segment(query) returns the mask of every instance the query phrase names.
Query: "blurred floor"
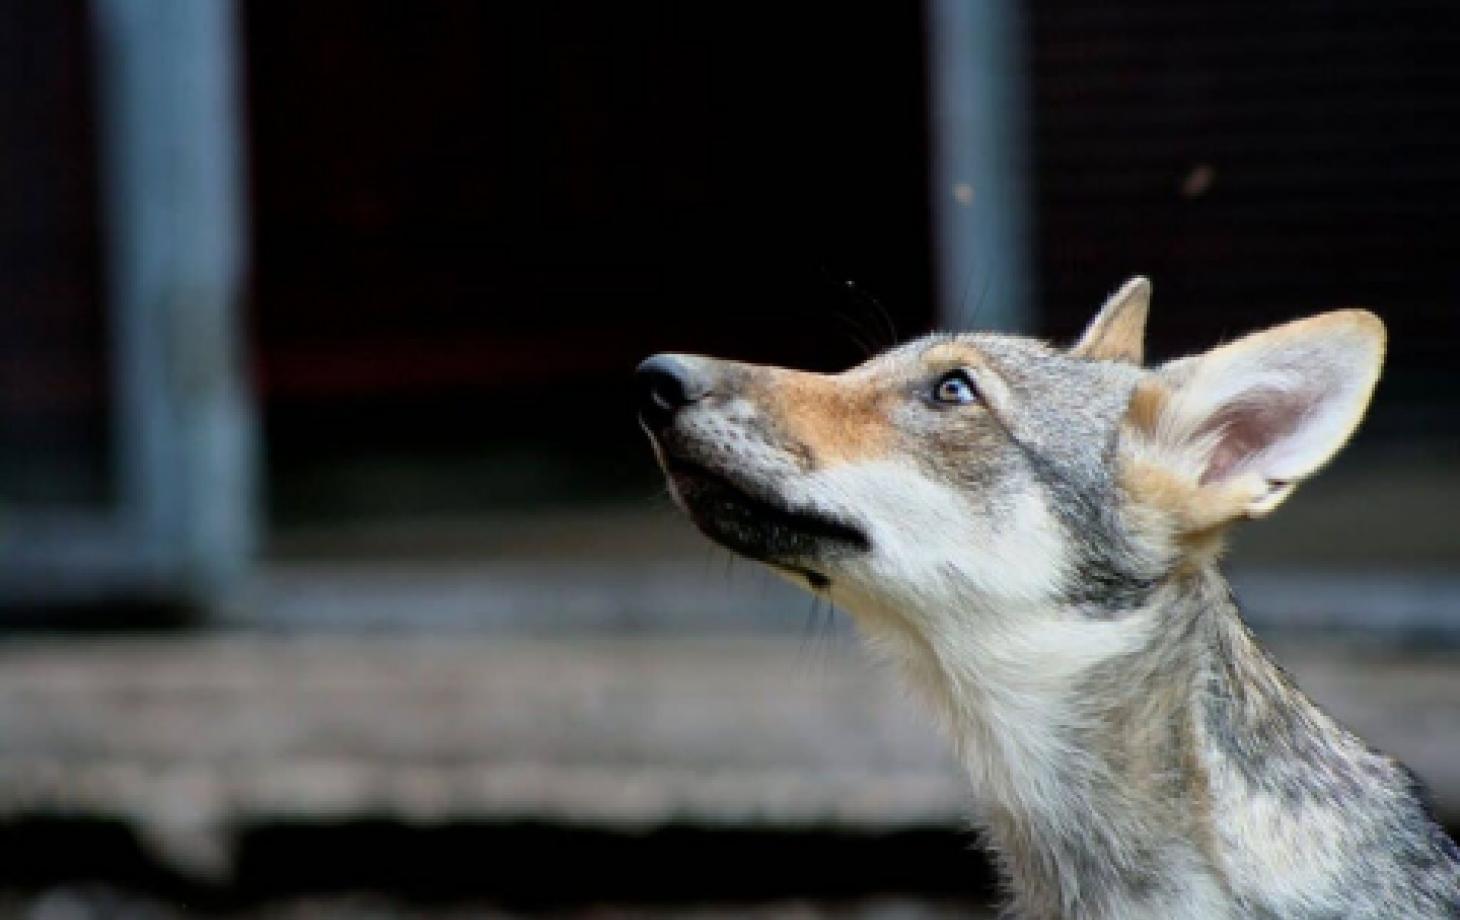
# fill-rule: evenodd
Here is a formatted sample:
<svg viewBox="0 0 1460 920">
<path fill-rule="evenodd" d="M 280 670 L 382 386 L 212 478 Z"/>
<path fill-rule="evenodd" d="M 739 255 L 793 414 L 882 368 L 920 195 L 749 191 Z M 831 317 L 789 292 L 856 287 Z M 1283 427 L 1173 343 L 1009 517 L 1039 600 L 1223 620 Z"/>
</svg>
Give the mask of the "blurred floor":
<svg viewBox="0 0 1460 920">
<path fill-rule="evenodd" d="M 0 646 L 0 798 L 6 810 L 46 809 L 156 820 L 158 834 L 213 831 L 243 820 L 335 819 L 376 813 L 420 822 L 483 818 L 560 820 L 619 827 L 654 827 L 672 821 L 856 827 L 955 826 L 962 821 L 964 789 L 944 748 L 882 672 L 842 643 L 772 639 L 672 640 L 539 640 L 502 638 L 177 636 L 173 637 L 15 640 Z"/>
<path fill-rule="evenodd" d="M 0 646 L 0 816 L 75 815 L 114 819 L 135 827 L 160 860 L 204 876 L 229 873 L 234 833 L 257 824 L 380 818 L 416 824 L 525 820 L 634 831 L 677 825 L 877 832 L 914 828 L 961 829 L 969 812 L 966 790 L 944 746 L 880 668 L 848 644 L 771 638 L 571 640 L 399 636 L 282 638 L 215 636 L 13 639 Z M 1429 783 L 1446 818 L 1460 816 L 1460 674 L 1449 652 L 1310 640 L 1277 642 L 1276 653 L 1304 687 L 1370 741 L 1402 757 Z"/>
<path fill-rule="evenodd" d="M 662 501 L 509 517 L 296 527 L 276 536 L 266 563 L 213 630 L 8 636 L 0 645 L 0 850 L 29 852 L 41 867 L 33 885 L 0 901 L 0 916 L 183 916 L 188 898 L 75 885 L 66 861 L 35 850 L 37 826 L 65 853 L 101 826 L 135 838 L 139 876 L 223 887 L 272 879 L 269 896 L 211 906 L 231 916 L 490 916 L 492 880 L 476 875 L 478 859 L 521 887 L 536 884 L 534 853 L 576 848 L 575 867 L 619 861 L 600 878 L 631 887 L 595 897 L 591 880 L 556 916 L 971 916 L 938 897 L 986 890 L 986 866 L 967 830 L 969 794 L 945 747 L 886 671 L 861 652 L 845 621 L 791 585 L 709 546 Z M 1282 514 L 1242 534 L 1237 585 L 1282 663 L 1342 721 L 1409 764 L 1430 784 L 1444 819 L 1460 822 L 1460 633 L 1460 583 L 1448 563 L 1457 537 L 1435 510 L 1456 493 L 1449 473 L 1370 466 L 1321 480 Z M 691 892 L 652 908 L 638 903 L 663 886 L 666 854 L 688 861 L 669 873 L 687 885 L 722 881 L 716 861 L 733 867 L 732 882 L 776 880 L 755 899 Z M 441 862 L 455 866 L 458 900 L 419 905 L 391 890 Z M 321 864 L 334 857 L 329 896 L 306 896 L 318 880 L 292 867 Z M 1376 512 L 1364 497 L 1387 487 L 1391 498 Z M 86 905 L 111 897 L 117 910 Z"/>
</svg>

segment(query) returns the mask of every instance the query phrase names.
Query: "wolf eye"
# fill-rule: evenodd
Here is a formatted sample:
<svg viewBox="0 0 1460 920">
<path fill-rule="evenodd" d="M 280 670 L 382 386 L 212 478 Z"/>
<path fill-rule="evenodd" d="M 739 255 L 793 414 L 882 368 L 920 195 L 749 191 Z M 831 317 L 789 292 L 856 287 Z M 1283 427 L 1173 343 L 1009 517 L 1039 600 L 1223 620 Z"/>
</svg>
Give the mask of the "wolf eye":
<svg viewBox="0 0 1460 920">
<path fill-rule="evenodd" d="M 964 369 L 956 369 L 946 373 L 939 378 L 933 389 L 933 397 L 937 402 L 956 405 L 972 403 L 978 399 L 977 390 L 970 375 Z"/>
</svg>

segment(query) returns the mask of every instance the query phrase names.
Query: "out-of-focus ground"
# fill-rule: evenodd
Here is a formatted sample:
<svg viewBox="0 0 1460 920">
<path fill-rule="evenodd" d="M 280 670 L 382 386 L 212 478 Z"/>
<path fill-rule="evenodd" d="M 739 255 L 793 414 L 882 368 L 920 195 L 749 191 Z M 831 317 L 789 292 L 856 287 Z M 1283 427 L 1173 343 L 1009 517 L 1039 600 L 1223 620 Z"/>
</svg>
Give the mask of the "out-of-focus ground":
<svg viewBox="0 0 1460 920">
<path fill-rule="evenodd" d="M 639 831 L 677 824 L 874 831 L 964 826 L 969 809 L 965 786 L 945 746 L 884 673 L 846 645 L 774 639 L 511 640 L 473 638 L 237 637 L 11 641 L 0 648 L 0 802 L 7 812 L 107 816 L 138 822 L 176 857 L 209 871 L 207 844 L 220 846 L 239 825 L 384 816 L 415 823 L 463 820 L 542 821 Z M 1308 639 L 1273 643 L 1279 659 L 1321 703 L 1373 743 L 1400 756 L 1432 784 L 1441 811 L 1460 815 L 1460 763 L 1451 753 L 1460 731 L 1460 672 L 1448 651 L 1394 650 Z"/>
<path fill-rule="evenodd" d="M 0 648 L 0 786 L 5 814 L 107 822 L 125 830 L 138 846 L 128 859 L 205 884 L 292 878 L 305 892 L 338 876 L 340 859 L 361 860 L 386 893 L 421 877 L 412 860 L 451 859 L 458 875 L 510 893 L 578 890 L 576 873 L 611 857 L 612 890 L 663 898 L 668 878 L 727 886 L 769 884 L 776 903 L 793 903 L 800 885 L 840 893 L 831 905 L 763 906 L 764 916 L 944 916 L 918 892 L 977 894 L 987 881 L 966 826 L 970 805 L 962 779 L 940 741 L 880 670 L 844 643 L 751 638 L 607 640 L 217 636 L 12 641 Z M 1460 729 L 1460 673 L 1449 654 L 1305 640 L 1276 642 L 1276 651 L 1302 685 L 1348 725 L 1404 760 L 1434 787 L 1441 813 L 1452 821 L 1460 810 L 1460 765 L 1452 754 Z M 738 905 L 726 913 L 676 914 L 706 901 L 698 896 L 641 913 L 566 913 L 562 916 L 758 915 Z M 805 876 L 791 865 L 805 839 L 823 850 Z M 388 918 L 426 908 L 346 899 Z M 286 904 L 250 906 L 242 916 L 302 916 Z M 872 841 L 838 869 L 836 851 L 849 839 Z M 922 851 L 882 839 L 933 834 Z M 587 832 L 597 847 L 585 847 L 550 828 Z M 144 903 L 126 916 L 172 916 Z M 448 836 L 464 823 L 479 836 Z M 10 836 L 13 846 L 30 846 L 24 832 Z M 24 916 L 121 916 L 80 912 Z M 64 841 L 65 826 L 41 836 Z"/>
<path fill-rule="evenodd" d="M 813 604 L 798 588 L 710 547 L 661 499 L 573 512 L 320 526 L 280 532 L 265 563 L 214 629 L 143 633 L 15 634 L 0 647 L 0 849 L 32 872 L 0 902 L 0 915 L 43 918 L 221 916 L 906 917 L 974 916 L 991 898 L 987 867 L 967 827 L 972 801 L 947 748 L 886 669 L 860 649 L 843 618 Z M 1452 827 L 1460 818 L 1460 668 L 1455 637 L 1457 535 L 1435 508 L 1460 506 L 1460 491 L 1442 470 L 1366 465 L 1364 473 L 1322 477 L 1271 520 L 1245 528 L 1234 561 L 1239 595 L 1279 660 L 1337 718 L 1417 771 Z M 114 873 L 89 881 L 88 864 Z"/>
</svg>

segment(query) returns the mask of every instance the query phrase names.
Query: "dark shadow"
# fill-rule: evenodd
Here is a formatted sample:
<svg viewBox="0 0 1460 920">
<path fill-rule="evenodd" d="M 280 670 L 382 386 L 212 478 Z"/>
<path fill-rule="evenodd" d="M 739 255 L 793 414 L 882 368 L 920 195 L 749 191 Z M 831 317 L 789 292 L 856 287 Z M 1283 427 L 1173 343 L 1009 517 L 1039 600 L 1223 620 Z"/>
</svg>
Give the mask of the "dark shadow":
<svg viewBox="0 0 1460 920">
<path fill-rule="evenodd" d="M 640 834 L 532 823 L 455 823 L 424 827 L 383 820 L 257 827 L 240 836 L 236 873 L 228 884 L 211 886 L 187 880 L 154 862 L 129 829 L 120 823 L 76 819 L 33 819 L 0 827 L 0 889 L 35 890 L 63 884 L 102 883 L 207 912 L 231 910 L 298 895 L 363 892 L 427 905 L 467 901 L 533 911 L 600 903 L 747 903 L 780 899 L 830 900 L 889 895 L 988 903 L 994 880 L 971 835 L 943 830 L 912 830 L 881 834 L 852 834 L 825 830 L 763 831 L 672 827 Z"/>
</svg>

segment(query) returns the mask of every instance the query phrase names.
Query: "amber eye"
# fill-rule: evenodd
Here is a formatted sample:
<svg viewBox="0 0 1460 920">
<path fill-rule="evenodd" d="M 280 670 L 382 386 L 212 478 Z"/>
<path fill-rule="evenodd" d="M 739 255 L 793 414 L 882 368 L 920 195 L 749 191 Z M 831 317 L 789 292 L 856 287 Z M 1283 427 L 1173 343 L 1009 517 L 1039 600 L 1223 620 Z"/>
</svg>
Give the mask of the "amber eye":
<svg viewBox="0 0 1460 920">
<path fill-rule="evenodd" d="M 964 369 L 956 369 L 946 373 L 939 378 L 933 389 L 933 397 L 937 402 L 954 405 L 961 405 L 975 402 L 978 398 L 977 390 L 970 375 Z"/>
</svg>

